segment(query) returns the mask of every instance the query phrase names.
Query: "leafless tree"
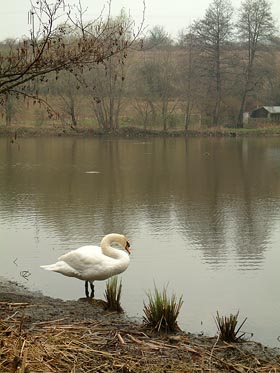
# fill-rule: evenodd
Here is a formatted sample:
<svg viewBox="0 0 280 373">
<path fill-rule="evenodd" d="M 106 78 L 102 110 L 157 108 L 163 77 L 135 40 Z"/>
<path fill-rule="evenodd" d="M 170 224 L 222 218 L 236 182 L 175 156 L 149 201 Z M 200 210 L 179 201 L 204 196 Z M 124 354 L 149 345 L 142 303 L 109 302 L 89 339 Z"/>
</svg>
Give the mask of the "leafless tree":
<svg viewBox="0 0 280 373">
<path fill-rule="evenodd" d="M 237 127 L 242 128 L 243 126 L 243 114 L 245 107 L 248 94 L 254 90 L 257 80 L 254 72 L 257 57 L 264 46 L 274 34 L 275 30 L 275 24 L 272 16 L 271 5 L 267 0 L 244 0 L 241 5 L 237 26 L 240 42 L 245 46 L 246 54 L 243 58 L 243 73 L 242 78 L 244 83 L 243 84 L 241 100 L 237 123 Z"/>
<path fill-rule="evenodd" d="M 0 99 L 5 100 L 6 93 L 17 95 L 21 94 L 38 99 L 37 95 L 30 90 L 30 83 L 36 79 L 43 81 L 50 72 L 58 73 L 63 70 L 67 70 L 71 72 L 75 69 L 82 71 L 85 67 L 91 67 L 108 61 L 112 56 L 119 55 L 120 64 L 126 56 L 125 51 L 131 46 L 141 30 L 142 24 L 138 29 L 129 39 L 125 37 L 127 31 L 122 24 L 110 23 L 110 14 L 103 19 L 103 15 L 88 23 L 84 23 L 84 13 L 80 4 L 72 9 L 67 5 L 65 0 L 55 0 L 51 3 L 47 0 L 33 0 L 29 15 L 29 21 L 31 25 L 30 37 L 8 43 L 6 50 L 0 54 Z"/>
<path fill-rule="evenodd" d="M 90 96 L 95 116 L 100 127 L 107 130 L 118 129 L 119 127 L 119 119 L 122 102 L 124 94 L 124 88 L 127 70 L 127 57 L 129 52 L 129 48 L 120 51 L 116 54 L 110 56 L 100 64 L 89 70 L 83 78 L 83 82 Z M 120 38 L 130 44 L 132 39 L 134 39 L 132 27 L 133 24 L 130 18 L 123 10 L 119 16 L 108 21 L 111 27 L 116 29 L 116 36 L 111 41 L 113 49 L 115 40 Z M 115 25 L 125 30 L 121 36 L 119 35 L 118 30 Z"/>
<path fill-rule="evenodd" d="M 192 32 L 196 40 L 196 44 L 201 50 L 201 60 L 207 70 L 207 78 L 214 82 L 214 103 L 212 113 L 212 124 L 216 125 L 219 124 L 220 118 L 220 112 L 222 97 L 223 74 L 225 69 L 225 48 L 231 38 L 233 29 L 232 20 L 233 8 L 229 0 L 213 0 L 206 11 L 204 18 L 193 23 Z"/>
<path fill-rule="evenodd" d="M 180 43 L 181 47 L 185 52 L 180 73 L 183 76 L 180 80 L 180 92 L 182 96 L 182 100 L 184 103 L 185 125 L 185 130 L 188 130 L 191 120 L 192 112 L 196 103 L 200 86 L 200 78 L 201 66 L 200 68 L 198 53 L 195 45 L 194 38 L 191 27 L 189 27 L 187 35 L 185 32 Z"/>
<path fill-rule="evenodd" d="M 170 124 L 170 118 L 177 105 L 176 92 L 178 84 L 178 71 L 173 69 L 176 62 L 175 54 L 173 54 L 170 48 L 163 50 L 158 50 L 145 60 L 145 57 L 137 70 L 137 88 L 138 98 L 144 103 L 148 103 L 150 110 L 150 118 L 155 125 L 159 120 L 163 130 L 166 131 Z M 148 113 L 146 105 L 141 105 L 142 110 L 145 106 L 147 114 Z M 139 108 L 139 104 L 136 108 Z"/>
<path fill-rule="evenodd" d="M 60 79 L 55 80 L 55 75 L 51 73 L 51 78 L 48 85 L 51 89 L 51 93 L 55 95 L 58 99 L 56 103 L 53 107 L 57 113 L 60 112 L 64 115 L 59 115 L 60 119 L 66 124 L 70 118 L 71 128 L 75 128 L 78 124 L 78 116 L 80 112 L 79 108 L 84 97 L 83 92 L 81 94 L 81 85 L 75 74 L 68 71 L 62 71 L 60 74 Z M 64 120 L 64 116 L 66 116 L 67 120 Z"/>
<path fill-rule="evenodd" d="M 144 39 L 144 49 L 156 48 L 167 47 L 165 46 L 170 46 L 173 44 L 173 40 L 163 26 L 157 25 L 155 26 L 149 30 L 145 38 Z"/>
</svg>

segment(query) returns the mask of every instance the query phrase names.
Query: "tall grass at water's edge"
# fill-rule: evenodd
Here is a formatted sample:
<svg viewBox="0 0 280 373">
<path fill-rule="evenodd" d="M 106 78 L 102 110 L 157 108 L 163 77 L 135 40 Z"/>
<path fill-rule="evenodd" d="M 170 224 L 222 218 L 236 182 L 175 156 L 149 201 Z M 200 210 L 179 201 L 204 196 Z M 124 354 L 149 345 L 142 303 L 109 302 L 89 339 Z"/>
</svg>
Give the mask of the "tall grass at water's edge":
<svg viewBox="0 0 280 373">
<path fill-rule="evenodd" d="M 246 322 L 247 318 L 246 317 L 237 329 L 239 311 L 235 314 L 230 314 L 230 316 L 220 316 L 217 310 L 215 320 L 218 329 L 219 337 L 222 341 L 229 342 L 238 342 L 242 340 L 245 334 L 241 332 L 241 329 L 245 322 Z M 237 334 L 242 333 L 239 335 Z"/>
<path fill-rule="evenodd" d="M 146 326 L 153 329 L 158 332 L 162 331 L 167 332 L 175 332 L 180 330 L 177 321 L 183 303 L 182 296 L 178 299 L 173 293 L 170 298 L 167 294 L 167 288 L 165 287 L 160 292 L 155 285 L 154 293 L 150 292 L 147 292 L 148 302 L 144 304 L 143 313 L 144 311 L 143 321 Z M 242 340 L 245 334 L 241 332 L 241 330 L 247 319 L 246 317 L 238 327 L 238 321 L 239 311 L 235 314 L 230 314 L 230 316 L 220 316 L 218 310 L 214 319 L 217 327 L 219 339 L 226 342 L 238 342 Z M 108 280 L 106 284 L 105 295 L 106 304 L 105 309 L 112 311 L 123 312 L 120 301 L 122 288 L 122 281 L 118 282 L 118 277 L 114 276 Z"/>
<path fill-rule="evenodd" d="M 178 300 L 174 294 L 169 298 L 167 294 L 167 290 L 165 286 L 161 293 L 155 286 L 154 293 L 148 292 L 147 294 L 148 298 L 148 302 L 144 304 L 144 313 L 143 320 L 145 325 L 152 328 L 157 331 L 173 332 L 180 329 L 177 323 L 177 319 L 181 308 L 183 303 L 182 296 Z"/>
<path fill-rule="evenodd" d="M 105 309 L 108 310 L 112 311 L 116 311 L 120 313 L 123 312 L 120 301 L 121 297 L 122 285 L 121 279 L 119 283 L 117 275 L 111 278 L 106 282 L 105 296 L 106 304 Z"/>
</svg>

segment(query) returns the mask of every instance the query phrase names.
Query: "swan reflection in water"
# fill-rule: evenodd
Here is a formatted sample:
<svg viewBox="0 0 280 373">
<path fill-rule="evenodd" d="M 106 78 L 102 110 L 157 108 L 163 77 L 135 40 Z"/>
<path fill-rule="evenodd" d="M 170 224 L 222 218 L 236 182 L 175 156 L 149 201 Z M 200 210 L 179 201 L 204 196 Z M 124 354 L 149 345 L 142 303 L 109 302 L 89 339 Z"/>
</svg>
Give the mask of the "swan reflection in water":
<svg viewBox="0 0 280 373">
<path fill-rule="evenodd" d="M 87 298 L 94 298 L 94 281 L 100 281 L 105 280 L 126 270 L 129 264 L 130 260 L 129 256 L 130 252 L 130 245 L 128 240 L 124 235 L 112 233 L 105 236 L 101 241 L 100 246 L 87 245 L 71 251 L 59 257 L 56 263 L 49 265 L 42 265 L 41 268 L 51 271 L 57 272 L 69 277 L 74 277 L 85 281 L 85 293 Z M 114 243 L 124 250 L 120 250 L 111 246 Z M 90 283 L 91 294 L 89 294 L 88 286 Z"/>
</svg>

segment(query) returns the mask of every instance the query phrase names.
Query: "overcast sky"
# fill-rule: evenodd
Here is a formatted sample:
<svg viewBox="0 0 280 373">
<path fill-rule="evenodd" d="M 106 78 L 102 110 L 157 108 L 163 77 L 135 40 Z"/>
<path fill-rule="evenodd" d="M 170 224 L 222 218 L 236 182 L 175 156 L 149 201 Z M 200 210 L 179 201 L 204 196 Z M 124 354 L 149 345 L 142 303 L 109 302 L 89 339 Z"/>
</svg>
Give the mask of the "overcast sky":
<svg viewBox="0 0 280 373">
<path fill-rule="evenodd" d="M 145 0 L 146 7 L 145 18 L 145 25 L 147 29 L 157 25 L 164 26 L 165 30 L 175 38 L 179 31 L 188 26 L 194 20 L 204 16 L 206 9 L 213 0 Z M 0 12 L 0 41 L 9 37 L 16 38 L 25 35 L 29 35 L 30 24 L 28 26 L 28 11 L 30 8 L 30 0 L 0 0 L 1 5 Z M 138 24 L 141 19 L 143 8 L 143 0 L 112 0 L 112 15 L 118 15 L 123 7 L 126 9 Z M 109 2 L 102 0 L 81 0 L 84 9 L 87 8 L 87 15 L 93 19 L 99 15 L 102 9 Z M 280 23 L 280 0 L 271 0 L 273 14 L 278 26 Z M 241 5 L 241 0 L 232 0 L 233 7 L 236 9 Z M 68 0 L 68 3 L 77 3 L 78 1 L 72 0 Z"/>
</svg>

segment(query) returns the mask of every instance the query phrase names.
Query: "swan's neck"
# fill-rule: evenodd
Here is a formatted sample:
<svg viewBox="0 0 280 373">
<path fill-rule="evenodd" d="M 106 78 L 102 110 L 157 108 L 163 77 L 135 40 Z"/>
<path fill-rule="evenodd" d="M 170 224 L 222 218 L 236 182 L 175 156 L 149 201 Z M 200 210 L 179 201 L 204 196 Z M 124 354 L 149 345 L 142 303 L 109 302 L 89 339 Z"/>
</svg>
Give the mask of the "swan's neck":
<svg viewBox="0 0 280 373">
<path fill-rule="evenodd" d="M 127 254 L 122 250 L 119 250 L 111 246 L 112 243 L 115 243 L 121 246 L 122 248 L 121 241 L 122 243 L 121 236 L 117 234 L 109 234 L 103 238 L 100 245 L 103 253 L 105 255 L 115 259 L 119 259 L 125 255 Z"/>
</svg>

